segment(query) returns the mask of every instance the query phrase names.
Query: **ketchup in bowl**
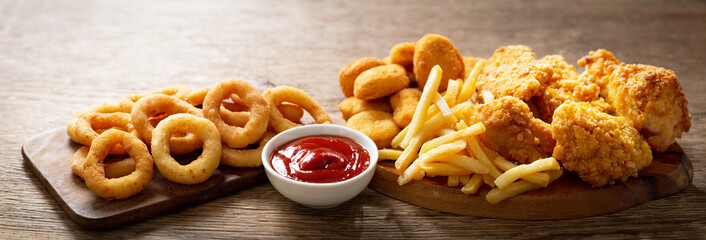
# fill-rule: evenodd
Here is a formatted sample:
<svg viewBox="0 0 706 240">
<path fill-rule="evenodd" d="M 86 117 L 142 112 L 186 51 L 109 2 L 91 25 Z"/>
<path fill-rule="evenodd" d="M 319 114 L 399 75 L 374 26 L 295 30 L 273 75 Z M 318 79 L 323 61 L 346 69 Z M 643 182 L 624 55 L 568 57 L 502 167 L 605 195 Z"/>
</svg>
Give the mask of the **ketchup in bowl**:
<svg viewBox="0 0 706 240">
<path fill-rule="evenodd" d="M 366 149 L 359 143 L 351 139 L 345 137 L 329 135 L 320 135 L 316 136 L 310 136 L 294 140 L 283 145 L 275 149 L 271 155 L 270 162 L 273 169 L 279 174 L 287 178 L 302 182 L 319 183 L 327 183 L 338 182 L 350 179 L 360 174 L 368 168 L 370 164 L 370 155 Z"/>
</svg>

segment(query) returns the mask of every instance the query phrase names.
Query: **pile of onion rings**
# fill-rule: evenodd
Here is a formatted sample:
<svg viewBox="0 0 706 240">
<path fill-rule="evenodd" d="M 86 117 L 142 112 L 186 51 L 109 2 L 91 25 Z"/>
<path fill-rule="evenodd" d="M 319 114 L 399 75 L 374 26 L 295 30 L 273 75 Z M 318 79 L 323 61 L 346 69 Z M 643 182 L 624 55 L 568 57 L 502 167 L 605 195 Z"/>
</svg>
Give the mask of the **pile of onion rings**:
<svg viewBox="0 0 706 240">
<path fill-rule="evenodd" d="M 247 81 L 236 79 L 231 79 L 194 91 L 183 85 L 169 86 L 155 92 L 143 94 L 131 94 L 121 99 L 117 104 L 105 103 L 92 106 L 74 113 L 67 126 L 67 133 L 73 141 L 84 146 L 78 149 L 71 160 L 71 171 L 86 182 L 87 187 L 101 198 L 124 199 L 139 193 L 146 188 L 153 177 L 155 166 L 168 180 L 183 184 L 197 184 L 208 180 L 219 165 L 234 167 L 261 167 L 260 155 L 265 144 L 277 133 L 299 125 L 306 110 L 318 123 L 331 123 L 330 118 L 319 104 L 303 91 L 292 87 L 279 87 L 266 90 L 264 94 Z M 197 159 L 184 165 L 176 162 L 172 156 L 194 152 L 200 150 L 201 154 Z"/>
</svg>

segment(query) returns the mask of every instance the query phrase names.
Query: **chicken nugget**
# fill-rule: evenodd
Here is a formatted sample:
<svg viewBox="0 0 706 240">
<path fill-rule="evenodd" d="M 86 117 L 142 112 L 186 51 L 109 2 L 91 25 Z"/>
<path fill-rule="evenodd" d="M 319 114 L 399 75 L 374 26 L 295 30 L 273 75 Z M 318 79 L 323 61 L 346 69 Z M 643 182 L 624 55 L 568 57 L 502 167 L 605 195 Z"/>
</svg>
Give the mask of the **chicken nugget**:
<svg viewBox="0 0 706 240">
<path fill-rule="evenodd" d="M 348 64 L 341 69 L 339 73 L 339 84 L 342 91 L 345 97 L 350 97 L 354 95 L 354 84 L 357 77 L 363 72 L 371 68 L 378 66 L 385 65 L 386 63 L 385 61 L 370 57 L 366 57 L 354 61 Z"/>
<path fill-rule="evenodd" d="M 556 142 L 556 146 L 553 151 L 553 157 L 559 161 L 567 171 L 576 172 L 581 179 L 595 187 L 612 184 L 617 180 L 625 181 L 630 177 L 637 177 L 639 171 L 652 163 L 652 152 L 649 145 L 635 128 L 631 126 L 628 120 L 623 117 L 616 117 L 603 113 L 600 109 L 592 107 L 590 103 L 566 102 L 556 109 L 551 126 Z"/>
<path fill-rule="evenodd" d="M 404 42 L 394 45 L 389 53 L 390 63 L 397 64 L 406 67 L 404 68 L 410 67 L 413 63 L 414 54 L 415 48 L 415 42 Z"/>
<path fill-rule="evenodd" d="M 411 122 L 416 108 L 421 96 L 422 92 L 417 88 L 405 88 L 390 97 L 390 102 L 392 106 L 393 112 L 393 120 L 398 127 L 403 128 L 407 126 Z"/>
<path fill-rule="evenodd" d="M 391 146 L 392 139 L 399 133 L 400 129 L 392 120 L 392 114 L 379 111 L 364 111 L 354 115 L 348 119 L 346 126 L 361 132 L 369 137 L 374 141 L 378 148 L 386 148 Z"/>
<path fill-rule="evenodd" d="M 356 78 L 354 86 L 354 96 L 360 99 L 367 100 L 376 99 L 391 95 L 410 85 L 410 81 L 405 70 L 401 65 L 395 64 L 391 64 L 389 65 L 377 66 L 363 72 Z"/>
<path fill-rule="evenodd" d="M 372 100 L 362 100 L 355 97 L 349 97 L 341 102 L 338 106 L 342 114 L 342 118 L 345 120 L 358 113 L 364 111 L 373 110 L 385 112 L 392 112 L 392 107 L 391 109 L 390 103 L 387 98 L 384 98 Z"/>
<path fill-rule="evenodd" d="M 415 45 L 413 61 L 413 69 L 417 83 L 422 91 L 433 66 L 438 65 L 442 68 L 443 72 L 440 85 L 438 91 L 442 92 L 446 89 L 448 80 L 462 77 L 464 72 L 464 65 L 461 53 L 451 42 L 448 38 L 437 34 L 427 34 L 420 39 Z"/>
</svg>

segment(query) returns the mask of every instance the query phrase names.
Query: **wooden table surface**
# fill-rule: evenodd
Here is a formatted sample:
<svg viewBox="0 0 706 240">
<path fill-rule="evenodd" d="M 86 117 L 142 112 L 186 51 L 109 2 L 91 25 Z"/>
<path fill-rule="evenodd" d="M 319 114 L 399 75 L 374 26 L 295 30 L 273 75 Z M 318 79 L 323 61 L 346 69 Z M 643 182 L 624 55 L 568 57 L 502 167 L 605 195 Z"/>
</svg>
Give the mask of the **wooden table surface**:
<svg viewBox="0 0 706 240">
<path fill-rule="evenodd" d="M 186 1 L 0 1 L 0 115 L 2 119 L 0 141 L 0 238 L 64 238 L 112 236 L 123 238 L 301 237 L 394 238 L 421 237 L 465 238 L 550 237 L 648 238 L 661 237 L 706 238 L 706 110 L 706 1 L 588 1 L 569 3 L 561 1 L 398 1 L 294 1 L 208 2 Z M 78 109 L 98 102 L 116 102 L 126 94 L 150 91 L 171 84 L 183 84 L 197 89 L 231 77 L 252 76 L 264 77 L 278 85 L 291 85 L 302 89 L 321 103 L 332 117 L 340 121 L 340 114 L 336 106 L 343 98 L 337 83 L 338 70 L 350 61 L 367 56 L 384 58 L 395 43 L 416 40 L 426 33 L 438 33 L 449 37 L 465 56 L 489 57 L 496 48 L 510 44 L 529 45 L 539 57 L 549 54 L 562 53 L 571 64 L 595 48 L 612 50 L 621 61 L 667 67 L 677 74 L 688 99 L 692 122 L 692 129 L 678 140 L 694 165 L 693 184 L 681 193 L 612 214 L 580 219 L 549 221 L 524 221 L 480 218 L 443 213 L 414 206 L 367 189 L 355 199 L 333 209 L 313 210 L 287 200 L 266 183 L 198 205 L 107 231 L 86 231 L 70 219 L 24 162 L 20 152 L 22 142 L 35 135 L 66 124 L 71 114 Z"/>
</svg>

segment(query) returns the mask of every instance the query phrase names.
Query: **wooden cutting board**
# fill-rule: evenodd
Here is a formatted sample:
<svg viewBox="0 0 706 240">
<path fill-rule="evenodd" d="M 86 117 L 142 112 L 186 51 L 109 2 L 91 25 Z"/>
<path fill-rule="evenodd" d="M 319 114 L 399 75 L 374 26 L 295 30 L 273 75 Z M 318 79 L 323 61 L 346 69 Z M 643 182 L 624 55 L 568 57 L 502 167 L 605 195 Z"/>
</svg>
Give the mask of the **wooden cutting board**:
<svg viewBox="0 0 706 240">
<path fill-rule="evenodd" d="M 653 164 L 639 172 L 639 178 L 630 178 L 627 182 L 598 188 L 594 188 L 580 180 L 575 174 L 566 173 L 546 188 L 527 192 L 496 204 L 489 204 L 484 198 L 491 187 L 483 186 L 476 195 L 464 195 L 458 187 L 446 187 L 445 178 L 425 179 L 421 181 L 414 181 L 402 186 L 396 184 L 400 172 L 395 169 L 393 161 L 379 161 L 375 175 L 369 187 L 379 192 L 406 202 L 423 207 L 444 212 L 482 217 L 510 219 L 540 220 L 578 218 L 611 213 L 680 192 L 690 185 L 693 177 L 693 167 L 680 146 L 676 143 L 663 153 L 653 153 Z"/>
<path fill-rule="evenodd" d="M 162 176 L 156 168 L 154 178 L 146 189 L 136 195 L 124 200 L 108 200 L 98 197 L 86 187 L 85 182 L 79 177 L 74 175 L 69 168 L 72 156 L 81 145 L 73 143 L 66 133 L 66 127 L 61 127 L 37 135 L 27 140 L 22 147 L 22 155 L 34 173 L 68 215 L 81 226 L 91 229 L 106 229 L 158 215 L 210 200 L 254 185 L 266 180 L 266 176 L 262 167 L 256 168 L 235 168 L 227 166 L 220 166 L 206 182 L 194 185 L 185 185 L 172 182 Z M 261 90 L 274 86 L 265 79 L 252 77 L 246 79 Z M 201 152 L 176 157 L 177 161 L 186 161 L 195 159 Z"/>
</svg>

